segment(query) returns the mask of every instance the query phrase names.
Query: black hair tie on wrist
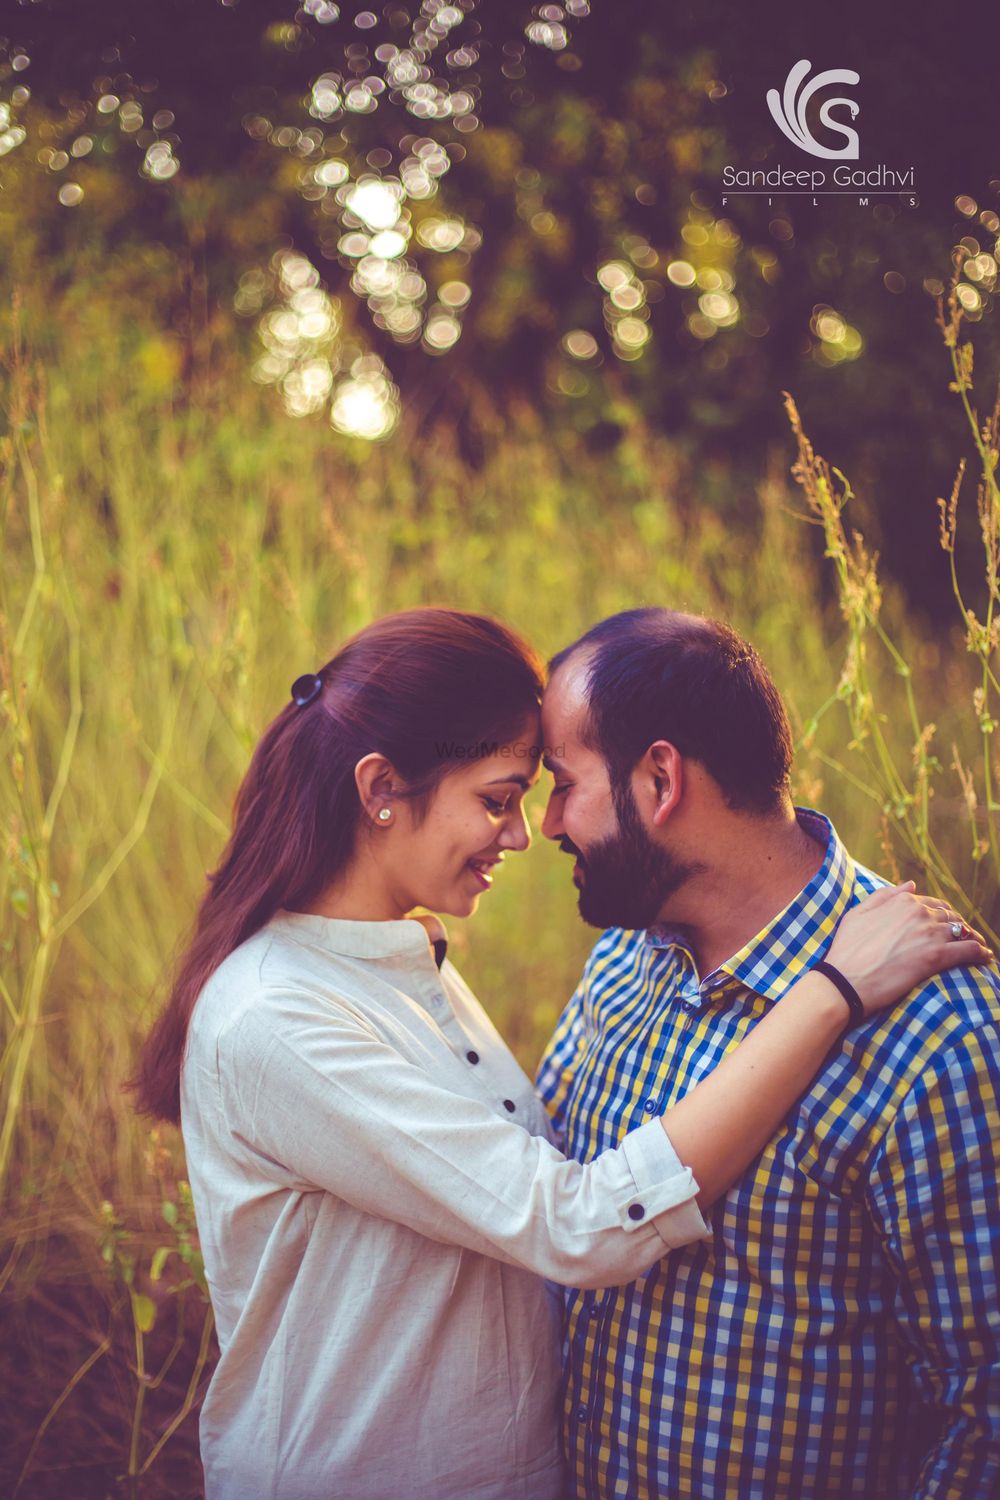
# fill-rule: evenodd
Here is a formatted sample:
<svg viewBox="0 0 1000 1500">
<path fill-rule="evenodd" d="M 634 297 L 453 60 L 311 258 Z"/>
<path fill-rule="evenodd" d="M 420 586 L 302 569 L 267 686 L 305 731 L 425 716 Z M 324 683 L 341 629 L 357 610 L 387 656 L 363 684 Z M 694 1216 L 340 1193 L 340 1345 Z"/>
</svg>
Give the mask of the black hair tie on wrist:
<svg viewBox="0 0 1000 1500">
<path fill-rule="evenodd" d="M 299 706 L 305 706 L 313 701 L 321 692 L 323 685 L 321 677 L 316 674 L 304 674 L 296 679 L 291 686 L 291 695 L 295 703 Z"/>
<path fill-rule="evenodd" d="M 848 1005 L 851 1017 L 848 1026 L 860 1024 L 866 1020 L 866 1013 L 861 999 L 856 990 L 841 972 L 829 962 L 823 960 L 813 965 L 813 971 L 825 975 L 836 987 Z"/>
</svg>

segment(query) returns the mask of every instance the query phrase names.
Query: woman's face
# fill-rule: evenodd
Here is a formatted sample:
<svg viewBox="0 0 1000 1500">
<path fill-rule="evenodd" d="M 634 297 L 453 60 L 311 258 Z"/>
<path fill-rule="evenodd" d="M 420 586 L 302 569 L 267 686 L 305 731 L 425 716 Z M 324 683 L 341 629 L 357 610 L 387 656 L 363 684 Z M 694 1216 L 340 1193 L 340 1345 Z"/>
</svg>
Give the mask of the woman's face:
<svg viewBox="0 0 1000 1500">
<path fill-rule="evenodd" d="M 468 763 L 446 775 L 431 795 L 424 819 L 418 822 L 405 798 L 393 802 L 395 825 L 382 847 L 382 871 L 392 888 L 394 903 L 402 913 L 418 906 L 460 918 L 475 912 L 480 898 L 489 889 L 500 861 L 507 852 L 527 849 L 531 839 L 522 804 L 526 791 L 538 780 L 540 759 L 539 724 L 532 720 L 518 738 L 485 754 L 475 755 L 476 747 L 455 747 L 466 752 Z"/>
</svg>

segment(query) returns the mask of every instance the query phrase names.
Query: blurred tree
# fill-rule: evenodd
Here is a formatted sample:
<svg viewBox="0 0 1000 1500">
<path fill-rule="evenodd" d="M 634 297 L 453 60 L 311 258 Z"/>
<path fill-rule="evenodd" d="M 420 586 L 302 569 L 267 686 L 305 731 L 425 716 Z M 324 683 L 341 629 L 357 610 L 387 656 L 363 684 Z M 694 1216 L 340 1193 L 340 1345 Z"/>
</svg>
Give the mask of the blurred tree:
<svg viewBox="0 0 1000 1500">
<path fill-rule="evenodd" d="M 629 414 L 640 413 L 674 436 L 699 464 L 699 491 L 678 501 L 719 506 L 737 525 L 769 448 L 786 440 L 780 390 L 791 389 L 815 438 L 879 504 L 866 529 L 922 602 L 947 604 L 932 518 L 963 436 L 960 411 L 933 413 L 941 362 L 930 297 L 947 281 L 950 251 L 960 235 L 971 266 L 969 317 L 988 312 L 996 273 L 997 189 L 987 8 L 970 6 L 953 29 L 929 8 L 842 4 L 834 14 L 782 3 L 752 8 L 726 3 L 512 4 L 393 0 L 378 11 L 314 0 L 108 0 L 95 9 L 55 0 L 8 6 L 0 78 L 0 234 L 9 278 L 43 288 L 50 310 L 85 320 L 90 300 L 113 294 L 141 325 L 178 335 L 189 381 L 211 370 L 210 349 L 236 311 L 261 338 L 256 377 L 274 382 L 290 411 L 304 417 L 333 408 L 335 426 L 376 435 L 392 426 L 398 396 L 416 421 L 454 424 L 471 459 L 486 441 L 473 392 L 489 390 L 501 417 L 505 400 L 528 397 L 596 448 L 613 444 Z M 897 196 L 723 198 L 723 167 L 817 166 L 780 135 L 763 101 L 799 58 L 860 72 L 862 165 L 914 166 L 917 205 Z M 984 324 L 981 343 L 996 351 L 996 330 Z M 930 524 L 909 524 L 916 503 Z"/>
</svg>

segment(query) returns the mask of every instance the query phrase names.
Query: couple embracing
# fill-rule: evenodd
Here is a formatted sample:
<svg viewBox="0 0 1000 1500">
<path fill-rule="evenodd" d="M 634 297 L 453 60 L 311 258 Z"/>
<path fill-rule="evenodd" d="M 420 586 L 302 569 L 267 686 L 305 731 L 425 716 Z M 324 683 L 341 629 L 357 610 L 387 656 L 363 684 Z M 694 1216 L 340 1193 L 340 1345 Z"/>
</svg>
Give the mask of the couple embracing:
<svg viewBox="0 0 1000 1500">
<path fill-rule="evenodd" d="M 138 1083 L 146 1110 L 180 1122 L 221 1352 L 200 1419 L 207 1500 L 820 1500 L 996 1496 L 1000 1487 L 1000 1379 L 997 1289 L 1000 987 L 990 952 L 945 904 L 890 885 L 853 861 L 826 817 L 791 805 L 788 716 L 757 652 L 723 624 L 649 607 L 605 619 L 544 667 L 526 642 L 491 618 L 439 608 L 408 611 L 373 622 L 305 678 L 259 741 L 237 797 L 232 834 L 204 896 L 166 1008 L 144 1046 Z M 570 858 L 582 918 L 602 931 L 531 1084 L 451 962 L 440 915 L 471 916 L 505 856 L 530 844 L 522 802 L 545 764 L 553 779 L 542 829 Z"/>
</svg>

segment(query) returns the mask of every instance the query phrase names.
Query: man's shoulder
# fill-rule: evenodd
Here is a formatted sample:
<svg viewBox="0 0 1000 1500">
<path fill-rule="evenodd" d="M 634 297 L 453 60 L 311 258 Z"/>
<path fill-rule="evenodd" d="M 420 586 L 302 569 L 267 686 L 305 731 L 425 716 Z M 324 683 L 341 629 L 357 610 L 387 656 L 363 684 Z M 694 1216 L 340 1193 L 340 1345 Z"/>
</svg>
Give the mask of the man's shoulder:
<svg viewBox="0 0 1000 1500">
<path fill-rule="evenodd" d="M 854 883 L 856 899 L 861 899 L 877 890 L 893 884 L 890 880 L 854 860 Z"/>
<path fill-rule="evenodd" d="M 955 1049 L 961 1049 L 973 1035 L 984 1040 L 988 1048 L 1000 1051 L 1000 974 L 994 966 L 954 967 L 944 970 L 908 994 L 896 1005 L 874 1017 L 855 1034 L 868 1044 L 877 1043 L 880 1051 L 905 1050 L 914 1061 L 931 1066 Z M 856 864 L 853 897 L 857 901 L 892 883 L 868 868 Z"/>
</svg>

